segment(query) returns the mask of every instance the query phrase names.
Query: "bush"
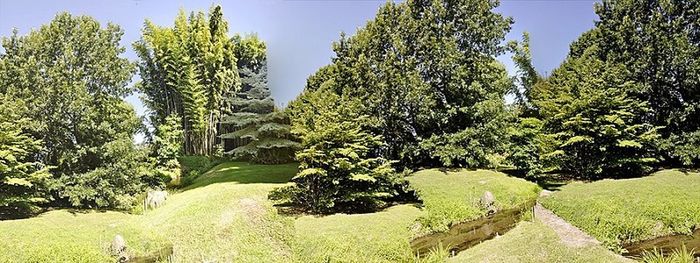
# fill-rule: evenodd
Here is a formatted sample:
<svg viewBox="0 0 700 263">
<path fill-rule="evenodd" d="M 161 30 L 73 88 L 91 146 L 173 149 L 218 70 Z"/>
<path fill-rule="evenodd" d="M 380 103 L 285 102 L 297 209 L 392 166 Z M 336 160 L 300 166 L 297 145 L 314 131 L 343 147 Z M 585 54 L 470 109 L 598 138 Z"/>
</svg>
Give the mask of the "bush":
<svg viewBox="0 0 700 263">
<path fill-rule="evenodd" d="M 341 102 L 335 95 L 321 93 L 311 97 L 317 105 L 314 116 L 309 123 L 296 122 L 294 128 L 302 140 L 303 149 L 296 154 L 296 159 L 300 162 L 299 171 L 293 179 L 294 185 L 277 189 L 270 194 L 270 199 L 285 201 L 314 213 L 323 213 L 339 211 L 365 211 L 377 208 L 387 199 L 398 195 L 401 181 L 388 161 L 376 155 L 377 149 L 382 146 L 381 136 L 372 135 L 364 129 L 370 122 L 366 116 L 356 116 L 357 104 Z"/>
<path fill-rule="evenodd" d="M 73 206 L 80 207 L 129 209 L 138 195 L 150 188 L 159 188 L 164 186 L 165 178 L 154 171 L 153 166 L 148 162 L 147 149 L 137 147 L 128 137 L 105 144 L 100 150 L 100 158 L 104 160 L 106 165 L 85 173 L 59 177 L 51 183 L 54 189 Z"/>
</svg>

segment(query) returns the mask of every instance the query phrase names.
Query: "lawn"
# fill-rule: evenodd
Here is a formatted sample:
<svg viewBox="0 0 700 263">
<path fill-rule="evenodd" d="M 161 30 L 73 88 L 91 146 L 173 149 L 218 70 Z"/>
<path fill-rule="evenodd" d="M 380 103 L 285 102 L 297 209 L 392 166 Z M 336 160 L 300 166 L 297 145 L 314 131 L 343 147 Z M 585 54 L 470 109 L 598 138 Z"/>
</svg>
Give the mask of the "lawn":
<svg viewBox="0 0 700 263">
<path fill-rule="evenodd" d="M 487 211 L 479 206 L 479 199 L 486 191 L 490 191 L 495 197 L 495 203 L 499 210 L 514 208 L 536 199 L 540 190 L 537 185 L 522 179 L 510 177 L 502 173 L 486 170 L 478 170 L 474 171 L 464 170 L 442 171 L 438 169 L 430 169 L 417 172 L 408 178 L 412 187 L 418 191 L 420 198 L 423 202 L 426 214 L 419 219 L 423 228 L 422 232 L 428 232 L 445 231 L 454 223 L 472 220 L 485 215 Z"/>
<path fill-rule="evenodd" d="M 573 183 L 563 187 L 552 195 L 541 200 L 542 204 L 561 217 L 595 237 L 614 250 L 620 251 L 623 244 L 675 233 L 690 234 L 694 228 L 700 227 L 700 173 L 686 173 L 676 170 L 665 170 L 646 177 L 632 179 L 614 180 L 603 180 L 590 183 Z"/>
<path fill-rule="evenodd" d="M 121 234 L 125 239 L 130 252 L 141 255 L 156 251 L 165 245 L 173 245 L 175 262 L 197 262 L 214 259 L 225 262 L 233 261 L 248 262 L 276 262 L 291 261 L 292 255 L 288 245 L 292 237 L 293 219 L 280 216 L 267 200 L 267 194 L 271 189 L 285 184 L 296 172 L 296 164 L 270 166 L 231 162 L 219 165 L 203 175 L 184 191 L 172 194 L 163 207 L 147 212 L 143 215 L 134 215 L 116 212 L 100 212 L 86 211 L 71 213 L 67 210 L 52 211 L 30 219 L 7 221 L 0 221 L 0 262 L 106 262 L 113 261 L 106 250 L 115 234 Z"/>
<path fill-rule="evenodd" d="M 496 203 L 499 208 L 511 208 L 536 198 L 539 190 L 535 184 L 500 173 L 483 170 L 456 170 L 449 172 L 443 172 L 437 169 L 430 169 L 417 172 L 408 177 L 411 186 L 416 189 L 424 203 L 424 207 L 420 209 L 410 205 L 398 205 L 377 213 L 351 215 L 339 214 L 323 217 L 305 216 L 296 220 L 294 251 L 300 261 L 305 262 L 390 262 L 410 262 L 415 260 L 409 243 L 412 238 L 430 232 L 446 230 L 450 224 L 475 219 L 487 213 L 478 206 L 478 200 L 485 191 L 491 191 L 496 198 Z"/>
<path fill-rule="evenodd" d="M 626 260 L 601 246 L 590 246 L 578 248 L 569 247 L 561 243 L 557 234 L 539 221 L 535 222 L 523 221 L 517 227 L 500 237 L 486 241 L 474 247 L 459 253 L 447 261 L 452 262 L 502 262 L 506 263 L 517 262 L 546 262 L 595 263 L 634 262 L 630 260 Z"/>
<path fill-rule="evenodd" d="M 72 213 L 67 210 L 52 211 L 34 218 L 0 222 L 0 262 L 37 262 L 41 261 L 104 262 L 112 260 L 106 249 L 114 235 L 121 234 L 126 239 L 130 252 L 137 255 L 147 255 L 166 246 L 173 246 L 173 262 L 198 262 L 209 260 L 225 262 L 416 262 L 410 245 L 412 239 L 429 231 L 440 231 L 452 223 L 470 220 L 484 215 L 485 211 L 477 206 L 477 201 L 484 191 L 491 191 L 496 199 L 496 205 L 503 209 L 515 207 L 537 196 L 539 189 L 535 184 L 500 173 L 482 170 L 458 170 L 447 172 L 436 170 L 419 171 L 407 178 L 419 194 L 425 205 L 411 204 L 397 205 L 379 212 L 363 214 L 338 214 L 326 216 L 280 216 L 267 198 L 267 194 L 276 187 L 286 185 L 296 172 L 296 164 L 280 165 L 253 165 L 245 163 L 229 162 L 217 166 L 197 178 L 192 185 L 171 194 L 165 205 L 142 215 L 108 212 L 83 211 Z M 444 255 L 430 259 L 444 260 Z M 505 234 L 499 241 L 510 235 L 512 231 Z"/>
</svg>

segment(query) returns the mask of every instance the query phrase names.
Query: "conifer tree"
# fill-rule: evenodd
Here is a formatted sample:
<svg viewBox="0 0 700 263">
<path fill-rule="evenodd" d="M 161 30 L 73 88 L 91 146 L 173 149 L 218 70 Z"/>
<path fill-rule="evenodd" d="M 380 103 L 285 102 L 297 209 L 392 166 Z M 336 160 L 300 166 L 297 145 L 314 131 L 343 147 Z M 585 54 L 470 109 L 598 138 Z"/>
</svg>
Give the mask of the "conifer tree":
<svg viewBox="0 0 700 263">
<path fill-rule="evenodd" d="M 267 82 L 266 47 L 264 42 L 253 35 L 245 37 L 237 36 L 233 38 L 238 56 L 238 65 L 241 78 L 241 90 L 227 97 L 229 115 L 223 118 L 221 124 L 224 128 L 221 137 L 225 152 L 237 159 L 246 160 L 262 163 L 285 163 L 293 160 L 294 152 L 300 145 L 294 141 L 290 131 L 289 119 L 284 112 L 276 110 Z"/>
</svg>

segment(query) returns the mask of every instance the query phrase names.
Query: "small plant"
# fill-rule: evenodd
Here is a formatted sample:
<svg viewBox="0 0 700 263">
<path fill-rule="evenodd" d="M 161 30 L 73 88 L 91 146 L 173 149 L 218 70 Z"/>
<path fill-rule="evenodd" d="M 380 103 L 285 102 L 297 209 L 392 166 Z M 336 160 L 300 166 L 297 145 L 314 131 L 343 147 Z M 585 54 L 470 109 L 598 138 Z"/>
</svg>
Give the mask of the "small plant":
<svg viewBox="0 0 700 263">
<path fill-rule="evenodd" d="M 656 248 L 652 251 L 646 251 L 642 254 L 641 261 L 645 263 L 692 263 L 697 262 L 693 255 L 694 255 L 694 249 L 689 251 L 683 243 L 682 248 L 677 248 L 673 249 L 671 253 L 664 253 L 662 249 L 658 249 Z"/>
<path fill-rule="evenodd" d="M 423 256 L 417 253 L 414 258 L 414 262 L 419 263 L 432 263 L 445 262 L 447 258 L 451 256 L 451 246 L 446 246 L 439 242 L 438 246 L 431 248 L 427 255 Z"/>
</svg>

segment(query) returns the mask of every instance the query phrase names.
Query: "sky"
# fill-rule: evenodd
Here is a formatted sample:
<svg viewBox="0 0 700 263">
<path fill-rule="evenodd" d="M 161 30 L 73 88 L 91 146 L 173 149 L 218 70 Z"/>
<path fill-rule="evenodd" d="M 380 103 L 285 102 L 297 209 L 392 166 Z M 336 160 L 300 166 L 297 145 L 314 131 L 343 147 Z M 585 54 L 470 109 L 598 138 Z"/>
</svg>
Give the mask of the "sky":
<svg viewBox="0 0 700 263">
<path fill-rule="evenodd" d="M 23 35 L 49 22 L 57 13 L 65 11 L 75 15 L 90 15 L 102 23 L 110 22 L 120 25 L 124 32 L 121 44 L 127 49 L 123 56 L 133 60 L 137 58 L 130 45 L 138 40 L 144 21 L 148 19 L 161 26 L 172 26 L 179 9 L 187 11 L 207 11 L 214 4 L 221 5 L 226 19 L 229 23 L 230 34 L 239 33 L 255 33 L 268 44 L 269 87 L 278 105 L 283 106 L 298 95 L 304 87 L 307 77 L 323 66 L 329 64 L 332 57 L 331 43 L 339 38 L 340 32 L 353 33 L 375 15 L 378 8 L 386 2 L 382 0 L 246 0 L 212 1 L 132 0 L 105 0 L 101 1 L 85 0 L 59 1 L 22 0 L 18 1 L 0 0 L 0 36 L 10 36 L 14 27 Z M 569 44 L 585 31 L 592 28 L 597 17 L 593 11 L 594 0 L 502 0 L 496 11 L 514 18 L 515 22 L 506 40 L 519 40 L 524 30 L 530 33 L 533 62 L 539 72 L 545 74 L 558 66 L 567 55 Z M 125 99 L 133 105 L 140 116 L 146 112 L 137 93 Z M 515 69 L 509 55 L 498 57 L 512 73 Z"/>
</svg>

